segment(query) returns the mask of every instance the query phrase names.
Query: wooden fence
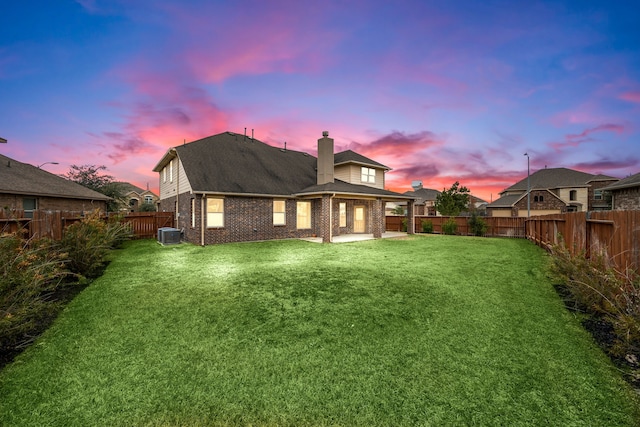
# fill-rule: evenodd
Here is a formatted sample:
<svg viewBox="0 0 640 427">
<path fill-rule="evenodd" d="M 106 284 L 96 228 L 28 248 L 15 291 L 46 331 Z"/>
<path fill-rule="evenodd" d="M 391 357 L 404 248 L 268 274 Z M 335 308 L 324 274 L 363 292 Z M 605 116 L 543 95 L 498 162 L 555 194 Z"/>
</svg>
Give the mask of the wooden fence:
<svg viewBox="0 0 640 427">
<path fill-rule="evenodd" d="M 488 227 L 485 236 L 494 237 L 506 237 L 525 238 L 525 222 L 526 218 L 498 217 L 481 217 L 486 223 Z M 470 217 L 420 216 L 415 216 L 415 231 L 419 234 L 422 230 L 422 222 L 431 221 L 434 233 L 442 234 L 442 225 L 451 218 L 455 220 L 457 227 L 457 234 L 464 235 L 471 235 L 469 223 Z M 386 216 L 386 230 L 391 231 L 402 231 L 404 228 L 403 220 L 406 218 L 402 216 Z"/>
<path fill-rule="evenodd" d="M 526 237 L 540 246 L 548 249 L 563 240 L 568 250 L 573 254 L 584 253 L 587 258 L 594 256 L 603 256 L 610 261 L 612 265 L 622 273 L 629 269 L 640 272 L 640 211 L 605 211 L 577 212 L 562 214 L 533 217 L 527 221 Z"/>
<path fill-rule="evenodd" d="M 47 237 L 58 241 L 62 238 L 65 228 L 74 223 L 83 220 L 82 212 L 52 211 L 33 211 L 30 218 L 25 217 L 24 211 L 16 211 L 6 212 L 0 209 L 0 232 L 9 233 L 22 232 L 25 238 L 34 238 Z M 128 214 L 122 217 L 121 222 L 130 224 L 136 239 L 157 238 L 157 229 L 163 227 L 170 227 L 174 225 L 174 217 L 172 212 L 141 212 Z M 104 216 L 105 221 L 109 218 Z"/>
</svg>

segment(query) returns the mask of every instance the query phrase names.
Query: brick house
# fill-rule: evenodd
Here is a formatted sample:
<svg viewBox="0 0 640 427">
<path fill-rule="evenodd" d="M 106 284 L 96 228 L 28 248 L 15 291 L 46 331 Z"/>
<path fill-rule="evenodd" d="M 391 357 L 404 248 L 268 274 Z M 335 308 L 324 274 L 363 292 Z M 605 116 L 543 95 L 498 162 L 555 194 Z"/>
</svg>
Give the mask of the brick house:
<svg viewBox="0 0 640 427">
<path fill-rule="evenodd" d="M 25 217 L 31 218 L 34 210 L 86 212 L 97 209 L 106 212 L 106 203 L 110 198 L 102 194 L 82 186 L 76 183 L 31 165 L 17 161 L 6 156 L 0 154 L 0 207 L 6 211 L 24 211 Z"/>
<path fill-rule="evenodd" d="M 130 183 L 126 182 L 117 182 L 116 184 L 120 186 L 124 193 L 124 199 L 127 205 L 120 210 L 128 212 L 137 212 L 143 204 L 151 205 L 157 208 L 159 197 L 148 188 L 145 190 Z"/>
<path fill-rule="evenodd" d="M 333 236 L 355 233 L 372 234 L 379 239 L 385 230 L 385 202 L 414 200 L 410 197 L 384 189 L 385 175 L 389 168 L 350 150 L 333 154 L 334 143 L 326 131 L 318 142 L 318 158 L 302 152 L 270 146 L 256 139 L 230 132 L 226 132 L 171 148 L 153 169 L 160 174 L 160 210 L 176 212 L 176 227 L 184 231 L 184 240 L 199 245 L 233 242 L 296 238 L 319 236 L 326 242 L 331 242 Z"/>
<path fill-rule="evenodd" d="M 596 175 L 565 168 L 545 168 L 535 172 L 529 176 L 529 202 L 527 196 L 527 177 L 500 193 L 500 198 L 486 206 L 488 216 L 515 217 L 526 217 L 529 211 L 532 216 L 577 211 L 602 210 L 612 209 L 604 188 L 618 181 L 618 178 L 602 175 Z"/>
<path fill-rule="evenodd" d="M 640 210 L 640 173 L 636 174 L 620 180 L 610 185 L 603 188 L 603 190 L 610 193 L 612 202 L 613 209 L 618 210 Z"/>
</svg>

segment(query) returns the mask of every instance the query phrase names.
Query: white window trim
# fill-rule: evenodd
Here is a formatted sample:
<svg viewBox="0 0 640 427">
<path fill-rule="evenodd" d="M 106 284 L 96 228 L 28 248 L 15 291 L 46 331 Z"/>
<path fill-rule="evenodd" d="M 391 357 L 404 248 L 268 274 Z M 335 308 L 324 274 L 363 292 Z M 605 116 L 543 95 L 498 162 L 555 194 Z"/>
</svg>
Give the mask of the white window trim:
<svg viewBox="0 0 640 427">
<path fill-rule="evenodd" d="M 278 199 L 274 199 L 273 202 L 273 221 L 272 221 L 274 226 L 285 226 L 286 224 L 286 200 Z M 276 206 L 277 202 L 282 202 L 283 206 L 283 210 L 281 211 L 276 211 Z M 281 217 L 281 221 L 276 219 Z"/>
<path fill-rule="evenodd" d="M 224 216 L 225 210 L 224 202 L 224 198 L 206 198 L 206 216 L 207 222 L 206 226 L 208 229 L 219 228 L 224 228 L 225 224 L 225 220 Z M 222 200 L 222 212 L 209 212 L 209 208 L 208 203 L 209 200 Z M 212 221 L 215 225 L 209 225 Z M 214 218 L 217 218 L 217 221 L 214 221 Z"/>
<path fill-rule="evenodd" d="M 371 183 L 375 184 L 376 180 L 376 171 L 375 169 L 362 166 L 361 169 L 361 182 L 370 183 Z"/>
</svg>

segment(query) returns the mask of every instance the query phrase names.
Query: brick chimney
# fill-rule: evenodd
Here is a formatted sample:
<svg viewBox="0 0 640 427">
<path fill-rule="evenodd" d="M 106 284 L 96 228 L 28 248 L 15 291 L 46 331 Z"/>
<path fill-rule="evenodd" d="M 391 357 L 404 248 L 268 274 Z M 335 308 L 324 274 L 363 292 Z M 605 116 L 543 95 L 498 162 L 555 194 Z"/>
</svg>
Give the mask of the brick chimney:
<svg viewBox="0 0 640 427">
<path fill-rule="evenodd" d="M 317 175 L 317 184 L 319 185 L 331 182 L 332 184 L 334 181 L 334 140 L 328 137 L 328 131 L 323 131 L 323 137 L 318 140 Z"/>
</svg>

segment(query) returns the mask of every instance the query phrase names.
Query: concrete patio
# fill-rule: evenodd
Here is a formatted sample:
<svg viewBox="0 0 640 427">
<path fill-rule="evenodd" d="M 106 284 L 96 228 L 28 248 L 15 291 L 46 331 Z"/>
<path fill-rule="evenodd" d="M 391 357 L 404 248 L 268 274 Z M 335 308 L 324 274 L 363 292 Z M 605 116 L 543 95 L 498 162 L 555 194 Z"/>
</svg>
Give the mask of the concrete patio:
<svg viewBox="0 0 640 427">
<path fill-rule="evenodd" d="M 343 235 L 333 236 L 332 243 L 342 243 L 359 241 L 370 240 L 374 239 L 373 234 L 347 234 Z M 393 238 L 406 237 L 408 233 L 402 232 L 398 232 L 388 231 L 382 234 L 382 238 Z M 310 238 L 302 238 L 301 240 L 317 243 L 322 243 L 322 237 L 312 237 Z"/>
</svg>

